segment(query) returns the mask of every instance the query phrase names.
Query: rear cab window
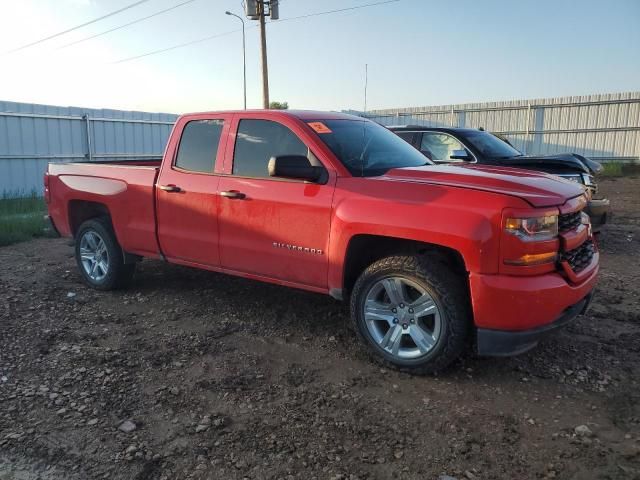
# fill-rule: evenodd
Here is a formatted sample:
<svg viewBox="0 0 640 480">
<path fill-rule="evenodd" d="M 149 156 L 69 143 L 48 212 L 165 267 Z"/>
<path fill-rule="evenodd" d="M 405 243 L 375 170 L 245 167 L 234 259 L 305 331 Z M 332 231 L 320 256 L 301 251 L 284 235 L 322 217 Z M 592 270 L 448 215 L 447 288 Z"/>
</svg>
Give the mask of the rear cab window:
<svg viewBox="0 0 640 480">
<path fill-rule="evenodd" d="M 416 133 L 415 132 L 407 131 L 395 131 L 397 132 L 393 132 L 408 143 L 412 145 L 414 145 Z"/>
<path fill-rule="evenodd" d="M 197 173 L 213 173 L 224 122 L 221 118 L 211 120 L 193 120 L 188 122 L 183 129 L 175 161 L 173 165 L 175 169 Z"/>
</svg>

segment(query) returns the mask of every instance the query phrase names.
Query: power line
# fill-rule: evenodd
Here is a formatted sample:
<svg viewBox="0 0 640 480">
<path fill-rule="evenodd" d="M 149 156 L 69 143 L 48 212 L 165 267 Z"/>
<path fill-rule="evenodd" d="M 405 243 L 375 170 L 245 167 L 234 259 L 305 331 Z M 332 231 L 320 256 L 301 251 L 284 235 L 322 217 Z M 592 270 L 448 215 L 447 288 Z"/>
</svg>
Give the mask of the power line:
<svg viewBox="0 0 640 480">
<path fill-rule="evenodd" d="M 38 44 L 57 37 L 78 29 L 88 25 L 92 24 L 104 19 L 112 16 L 129 9 L 146 2 L 150 0 L 139 0 L 135 2 L 119 9 L 86 22 L 76 26 L 30 43 L 6 52 L 7 54 L 16 52 Z"/>
<path fill-rule="evenodd" d="M 134 60 L 153 55 L 162 53 L 184 47 L 216 38 L 241 31 L 240 29 L 235 30 L 213 35 L 181 44 L 149 52 L 135 56 L 122 59 L 111 63 L 116 64 Z M 402 0 L 386 0 L 382 1 L 345 8 L 309 14 L 281 19 L 269 23 L 279 23 L 284 21 L 297 20 L 317 16 L 330 14 L 376 6 L 386 4 L 398 2 Z"/>
<path fill-rule="evenodd" d="M 95 38 L 112 32 L 129 26 L 143 21 L 156 16 L 178 8 L 185 5 L 193 2 L 197 0 L 186 0 L 186 1 L 165 9 L 159 11 L 141 18 L 132 21 L 90 36 L 70 43 L 63 45 L 57 49 L 63 49 Z"/>
<path fill-rule="evenodd" d="M 116 64 L 122 63 L 157 54 L 180 48 L 184 47 L 209 40 L 242 31 L 239 29 L 235 30 L 229 31 L 222 33 L 213 35 L 199 39 L 157 50 L 149 52 L 135 56 L 122 59 L 111 63 Z"/>
<path fill-rule="evenodd" d="M 327 11 L 322 12 L 318 12 L 294 17 L 290 17 L 278 20 L 274 23 L 278 23 L 286 21 L 295 20 L 318 16 L 347 11 L 359 9 L 381 5 L 385 4 L 394 3 L 401 1 L 402 0 L 386 0 L 373 3 L 366 4 Z"/>
</svg>

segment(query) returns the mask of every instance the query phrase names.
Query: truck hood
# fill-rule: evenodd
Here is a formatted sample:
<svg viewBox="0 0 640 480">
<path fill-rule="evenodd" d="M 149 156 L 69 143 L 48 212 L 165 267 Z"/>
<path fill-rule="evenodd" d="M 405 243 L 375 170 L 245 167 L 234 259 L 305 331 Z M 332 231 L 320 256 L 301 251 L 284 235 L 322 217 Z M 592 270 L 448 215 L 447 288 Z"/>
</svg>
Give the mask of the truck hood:
<svg viewBox="0 0 640 480">
<path fill-rule="evenodd" d="M 398 168 L 390 170 L 381 178 L 394 181 L 442 185 L 479 190 L 508 195 L 520 198 L 535 207 L 545 207 L 560 206 L 570 199 L 584 194 L 584 188 L 573 182 L 566 181 L 549 174 L 514 168 L 475 165 L 471 166 L 458 166 L 428 165 L 430 166 Z"/>
<path fill-rule="evenodd" d="M 496 159 L 491 162 L 502 166 L 532 168 L 551 173 L 571 173 L 571 172 L 592 174 L 593 175 L 601 172 L 604 169 L 600 163 L 580 155 L 571 153 L 547 155 L 526 155 L 503 159 Z"/>
</svg>

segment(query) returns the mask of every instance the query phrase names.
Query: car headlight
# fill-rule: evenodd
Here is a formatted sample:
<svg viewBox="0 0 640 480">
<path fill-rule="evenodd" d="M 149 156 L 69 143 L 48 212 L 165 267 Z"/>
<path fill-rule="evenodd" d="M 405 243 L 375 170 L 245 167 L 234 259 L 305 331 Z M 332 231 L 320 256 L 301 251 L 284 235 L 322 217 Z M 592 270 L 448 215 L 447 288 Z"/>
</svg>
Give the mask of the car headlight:
<svg viewBox="0 0 640 480">
<path fill-rule="evenodd" d="M 505 222 L 505 230 L 509 233 L 519 237 L 524 241 L 539 241 L 553 239 L 558 235 L 558 215 L 547 215 L 547 216 L 527 218 L 507 218 Z"/>
<path fill-rule="evenodd" d="M 588 236 L 591 237 L 592 235 L 592 227 L 590 218 L 588 214 L 583 211 L 582 213 L 581 211 L 581 224 L 586 226 L 588 230 Z"/>
<path fill-rule="evenodd" d="M 574 174 L 576 175 L 560 175 L 560 177 L 566 180 L 574 182 L 579 184 L 583 184 L 584 181 L 582 175 L 578 174 Z"/>
<path fill-rule="evenodd" d="M 595 186 L 595 182 L 593 176 L 592 176 L 588 174 L 582 174 L 583 183 L 588 186 Z"/>
</svg>

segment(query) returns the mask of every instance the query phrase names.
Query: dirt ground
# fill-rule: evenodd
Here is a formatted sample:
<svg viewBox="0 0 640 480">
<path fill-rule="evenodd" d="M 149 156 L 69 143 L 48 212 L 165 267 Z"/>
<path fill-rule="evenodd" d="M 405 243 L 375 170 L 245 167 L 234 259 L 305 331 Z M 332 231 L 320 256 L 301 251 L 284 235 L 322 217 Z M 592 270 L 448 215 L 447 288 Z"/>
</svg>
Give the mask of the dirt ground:
<svg viewBox="0 0 640 480">
<path fill-rule="evenodd" d="M 382 369 L 371 363 L 346 326 L 346 308 L 330 298 L 246 280 L 149 261 L 142 262 L 130 291 L 101 293 L 82 285 L 66 239 L 40 239 L 0 249 L 0 480 L 112 478 L 125 479 L 239 478 L 364 479 L 640 479 L 640 177 L 603 180 L 600 188 L 613 200 L 614 221 L 600 236 L 602 267 L 597 296 L 589 313 L 524 356 L 507 359 L 464 358 L 439 377 L 417 377 Z"/>
</svg>

